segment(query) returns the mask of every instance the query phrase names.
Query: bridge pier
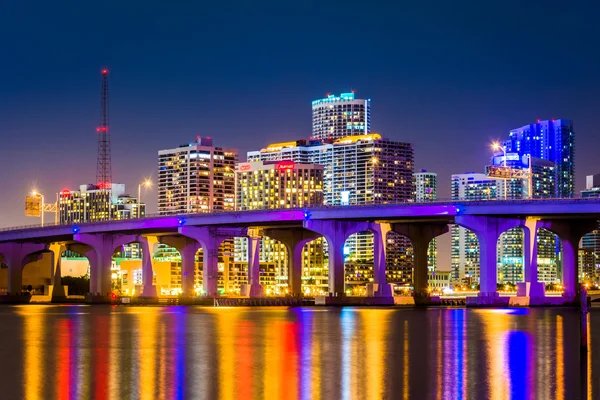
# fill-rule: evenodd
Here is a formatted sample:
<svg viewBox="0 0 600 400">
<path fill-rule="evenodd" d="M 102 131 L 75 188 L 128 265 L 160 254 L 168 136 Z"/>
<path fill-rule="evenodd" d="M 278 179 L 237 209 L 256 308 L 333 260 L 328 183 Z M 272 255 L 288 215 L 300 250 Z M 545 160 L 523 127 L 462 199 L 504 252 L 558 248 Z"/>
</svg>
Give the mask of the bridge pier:
<svg viewBox="0 0 600 400">
<path fill-rule="evenodd" d="M 140 297 L 147 298 L 158 298 L 158 295 L 156 287 L 153 283 L 153 255 L 158 244 L 158 240 L 156 236 L 148 236 L 144 235 L 140 240 L 140 244 L 142 251 L 142 280 L 143 285 Z"/>
<path fill-rule="evenodd" d="M 179 233 L 198 242 L 203 250 L 203 285 L 205 296 L 214 297 L 218 296 L 218 262 L 219 248 L 223 241 L 229 238 L 243 236 L 247 233 L 245 228 L 226 228 L 206 227 L 184 226 L 179 228 Z M 189 275 L 192 270 L 191 277 L 187 278 L 186 286 L 189 291 L 189 285 L 191 285 L 193 292 L 193 257 L 187 254 L 186 270 Z"/>
<path fill-rule="evenodd" d="M 413 246 L 414 258 L 413 282 L 415 302 L 417 304 L 426 304 L 430 303 L 430 298 L 428 290 L 428 251 L 430 242 L 436 237 L 448 232 L 448 223 L 421 223 L 399 224 L 393 224 L 393 231 L 409 238 Z"/>
<path fill-rule="evenodd" d="M 292 296 L 299 297 L 303 295 L 302 288 L 302 258 L 304 246 L 311 241 L 321 237 L 314 232 L 304 229 L 288 228 L 286 229 L 269 229 L 265 230 L 265 235 L 281 242 L 286 247 L 287 253 L 288 281 L 289 290 Z"/>
<path fill-rule="evenodd" d="M 524 282 L 517 283 L 517 297 L 521 297 L 527 299 L 530 304 L 543 304 L 545 296 L 545 286 L 543 282 L 538 282 L 537 247 L 538 227 L 540 219 L 535 217 L 527 217 L 523 229 L 523 249 L 524 271 Z"/>
<path fill-rule="evenodd" d="M 374 284 L 376 285 L 376 289 L 374 292 L 374 297 L 393 297 L 393 291 L 391 285 L 387 283 L 386 271 L 387 267 L 386 261 L 387 251 L 386 247 L 387 241 L 387 233 L 391 231 L 393 227 L 388 223 L 371 223 L 371 230 L 374 236 L 374 264 L 373 268 L 374 274 Z"/>
<path fill-rule="evenodd" d="M 345 296 L 345 261 L 343 252 L 346 240 L 353 234 L 363 231 L 371 230 L 372 226 L 370 222 L 330 220 L 314 220 L 308 219 L 303 222 L 303 227 L 324 236 L 328 244 L 328 251 L 329 269 L 328 273 L 329 281 L 329 295 L 335 297 Z"/>
<path fill-rule="evenodd" d="M 501 234 L 511 229 L 525 225 L 523 220 L 519 218 L 494 217 L 470 215 L 460 215 L 455 218 L 456 223 L 474 232 L 479 240 L 480 254 L 480 290 L 477 298 L 467 298 L 467 305 L 484 306 L 504 306 L 508 305 L 509 297 L 500 297 L 497 291 L 497 248 L 498 240 Z"/>
<path fill-rule="evenodd" d="M 68 298 L 61 280 L 62 276 L 61 267 L 61 260 L 62 254 L 65 249 L 65 245 L 60 243 L 53 243 L 48 247 L 52 254 L 52 267 L 53 267 L 51 279 L 52 285 L 51 301 L 59 301 L 64 300 Z"/>
<path fill-rule="evenodd" d="M 27 243 L 10 242 L 6 243 L 0 243 L 0 254 L 4 256 L 4 262 L 8 268 L 8 287 L 6 300 L 18 302 L 22 301 L 22 271 L 25 265 L 36 260 L 43 251 L 47 249 L 47 245 L 36 243 Z"/>
<path fill-rule="evenodd" d="M 576 301 L 576 297 L 578 292 L 578 255 L 579 243 L 582 237 L 587 233 L 597 229 L 597 220 L 589 219 L 574 219 L 570 220 L 560 219 L 545 219 L 539 223 L 541 227 L 549 230 L 558 236 L 562 245 L 563 265 L 562 278 L 564 290 L 563 291 L 563 299 L 568 302 Z"/>
<path fill-rule="evenodd" d="M 195 277 L 195 263 L 196 255 L 201 246 L 199 242 L 189 237 L 183 236 L 164 236 L 160 238 L 160 242 L 173 248 L 177 249 L 181 256 L 182 264 L 182 289 L 184 297 L 194 297 L 195 295 L 194 289 Z"/>
<path fill-rule="evenodd" d="M 248 277 L 249 297 L 253 298 L 260 297 L 264 297 L 264 289 L 260 282 L 260 245 L 262 237 L 262 232 L 257 229 L 248 229 L 247 243 Z"/>
<path fill-rule="evenodd" d="M 140 235 L 97 234 L 86 234 L 78 233 L 74 235 L 74 239 L 77 243 L 68 245 L 68 248 L 86 257 L 90 264 L 90 292 L 86 298 L 87 302 L 95 303 L 102 302 L 110 302 L 110 298 L 112 290 L 111 268 L 113 255 L 117 248 L 129 243 L 140 242 L 143 246 L 144 240 Z M 144 250 L 144 255 L 148 252 Z"/>
</svg>

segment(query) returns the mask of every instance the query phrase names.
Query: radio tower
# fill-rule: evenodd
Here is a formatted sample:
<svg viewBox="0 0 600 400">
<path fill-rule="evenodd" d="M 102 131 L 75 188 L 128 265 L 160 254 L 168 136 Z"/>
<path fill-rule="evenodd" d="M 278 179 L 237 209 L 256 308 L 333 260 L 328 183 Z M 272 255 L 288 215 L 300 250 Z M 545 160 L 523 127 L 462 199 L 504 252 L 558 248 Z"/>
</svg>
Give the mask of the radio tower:
<svg viewBox="0 0 600 400">
<path fill-rule="evenodd" d="M 100 125 L 97 129 L 98 135 L 97 173 L 96 179 L 98 188 L 102 190 L 103 194 L 103 202 L 100 214 L 102 219 L 110 219 L 110 206 L 112 174 L 111 171 L 111 152 L 108 107 L 108 70 L 103 68 L 102 73 L 101 106 L 101 118 Z"/>
</svg>

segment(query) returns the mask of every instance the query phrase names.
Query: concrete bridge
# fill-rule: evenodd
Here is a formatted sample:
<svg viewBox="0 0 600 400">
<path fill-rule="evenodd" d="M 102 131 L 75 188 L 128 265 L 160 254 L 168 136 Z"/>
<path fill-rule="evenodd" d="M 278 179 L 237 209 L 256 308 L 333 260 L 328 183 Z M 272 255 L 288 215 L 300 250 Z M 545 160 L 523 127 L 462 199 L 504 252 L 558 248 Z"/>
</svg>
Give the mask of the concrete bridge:
<svg viewBox="0 0 600 400">
<path fill-rule="evenodd" d="M 288 256 L 288 281 L 292 295 L 301 296 L 302 250 L 305 244 L 319 237 L 327 240 L 329 253 L 329 291 L 331 297 L 343 297 L 345 292 L 343 246 L 350 235 L 368 230 L 374 234 L 374 284 L 376 297 L 391 297 L 392 291 L 386 280 L 386 233 L 393 231 L 410 238 L 414 251 L 414 274 L 413 283 L 416 301 L 427 301 L 427 247 L 433 238 L 447 232 L 449 224 L 456 224 L 474 231 L 480 243 L 480 292 L 476 302 L 481 305 L 503 303 L 496 290 L 497 278 L 496 252 L 499 235 L 513 228 L 522 228 L 524 233 L 524 283 L 519 285 L 519 295 L 531 299 L 544 298 L 543 284 L 537 281 L 536 248 L 538 229 L 545 228 L 559 236 L 563 247 L 563 301 L 574 301 L 577 291 L 577 254 L 579 242 L 583 235 L 597 229 L 600 216 L 600 199 L 554 199 L 548 200 L 418 203 L 329 207 L 157 216 L 126 220 L 69 225 L 21 227 L 0 230 L 0 256 L 9 269 L 8 296 L 19 296 L 22 288 L 22 271 L 25 265 L 40 258 L 43 253 L 51 252 L 54 262 L 53 279 L 58 282 L 60 278 L 60 254 L 67 249 L 84 255 L 90 262 L 90 302 L 107 300 L 111 289 L 111 263 L 114 252 L 122 245 L 138 242 L 142 247 L 143 297 L 157 297 L 156 289 L 152 283 L 152 251 L 159 242 L 174 247 L 180 252 L 182 260 L 182 287 L 185 296 L 194 296 L 194 258 L 197 251 L 203 249 L 203 291 L 209 296 L 217 296 L 217 251 L 222 241 L 234 237 L 248 237 L 248 285 L 245 292 L 251 297 L 264 296 L 259 280 L 259 245 L 261 236 L 268 236 L 285 244 Z M 55 285 L 55 296 L 60 296 L 60 285 Z"/>
</svg>

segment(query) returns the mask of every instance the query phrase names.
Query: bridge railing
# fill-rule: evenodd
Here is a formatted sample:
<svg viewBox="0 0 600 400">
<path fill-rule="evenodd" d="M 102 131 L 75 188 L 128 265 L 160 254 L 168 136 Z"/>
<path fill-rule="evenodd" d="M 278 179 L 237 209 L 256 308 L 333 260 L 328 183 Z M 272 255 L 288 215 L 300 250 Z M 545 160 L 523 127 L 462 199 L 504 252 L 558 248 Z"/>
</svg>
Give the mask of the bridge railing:
<svg viewBox="0 0 600 400">
<path fill-rule="evenodd" d="M 600 203 L 600 197 L 596 198 L 590 198 L 575 197 L 571 198 L 518 199 L 463 200 L 441 199 L 426 201 L 415 201 L 409 200 L 396 203 L 381 203 L 345 205 L 338 204 L 309 206 L 298 208 L 279 208 L 255 210 L 214 210 L 208 213 L 200 213 L 192 211 L 185 213 L 170 213 L 166 212 L 160 213 L 147 214 L 141 217 L 116 220 L 107 220 L 73 223 L 62 223 L 48 222 L 43 225 L 39 224 L 26 225 L 0 228 L 0 232 L 15 231 L 34 229 L 59 227 L 90 226 L 99 225 L 108 222 L 124 223 L 132 221 L 136 221 L 163 218 L 183 218 L 191 216 L 208 216 L 216 214 L 228 214 L 235 215 L 247 213 L 270 213 L 274 211 L 300 211 L 298 212 L 351 208 L 365 208 L 374 207 L 389 208 L 401 206 L 415 206 L 438 205 L 458 206 L 475 205 L 504 204 L 538 204 L 542 202 L 547 203 L 571 203 L 578 204 L 583 202 L 592 203 L 596 202 Z"/>
</svg>

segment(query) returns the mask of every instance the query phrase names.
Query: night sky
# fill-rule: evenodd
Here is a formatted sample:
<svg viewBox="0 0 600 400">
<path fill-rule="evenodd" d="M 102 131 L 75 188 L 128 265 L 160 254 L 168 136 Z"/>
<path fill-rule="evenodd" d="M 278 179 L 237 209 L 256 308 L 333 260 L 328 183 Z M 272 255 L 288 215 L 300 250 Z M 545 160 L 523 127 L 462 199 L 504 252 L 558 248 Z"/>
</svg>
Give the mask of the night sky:
<svg viewBox="0 0 600 400">
<path fill-rule="evenodd" d="M 540 119 L 565 118 L 574 120 L 576 137 L 576 187 L 581 191 L 587 174 L 600 173 L 600 130 L 596 124 L 600 107 L 600 24 L 596 21 L 600 10 L 598 1 L 504 1 L 500 2 L 462 1 L 383 2 L 350 0 L 341 2 L 189 2 L 115 1 L 89 2 L 5 1 L 0 12 L 0 190 L 0 227 L 35 223 L 39 220 L 23 217 L 24 197 L 34 186 L 52 200 L 57 191 L 95 182 L 96 130 L 100 116 L 101 67 L 110 69 L 110 102 L 114 181 L 126 184 L 135 196 L 138 182 L 149 175 L 156 178 L 157 151 L 191 141 L 198 135 L 211 136 L 217 145 L 238 147 L 243 158 L 248 150 L 258 149 L 271 142 L 309 137 L 311 128 L 311 100 L 354 89 L 358 98 L 372 98 L 372 130 L 394 139 L 415 144 L 417 170 L 423 168 L 439 173 L 439 197 L 449 197 L 450 174 L 471 171 L 481 172 L 490 155 L 489 142 L 506 137 L 509 130 Z M 151 213 L 156 210 L 156 190 L 145 195 Z"/>
</svg>

